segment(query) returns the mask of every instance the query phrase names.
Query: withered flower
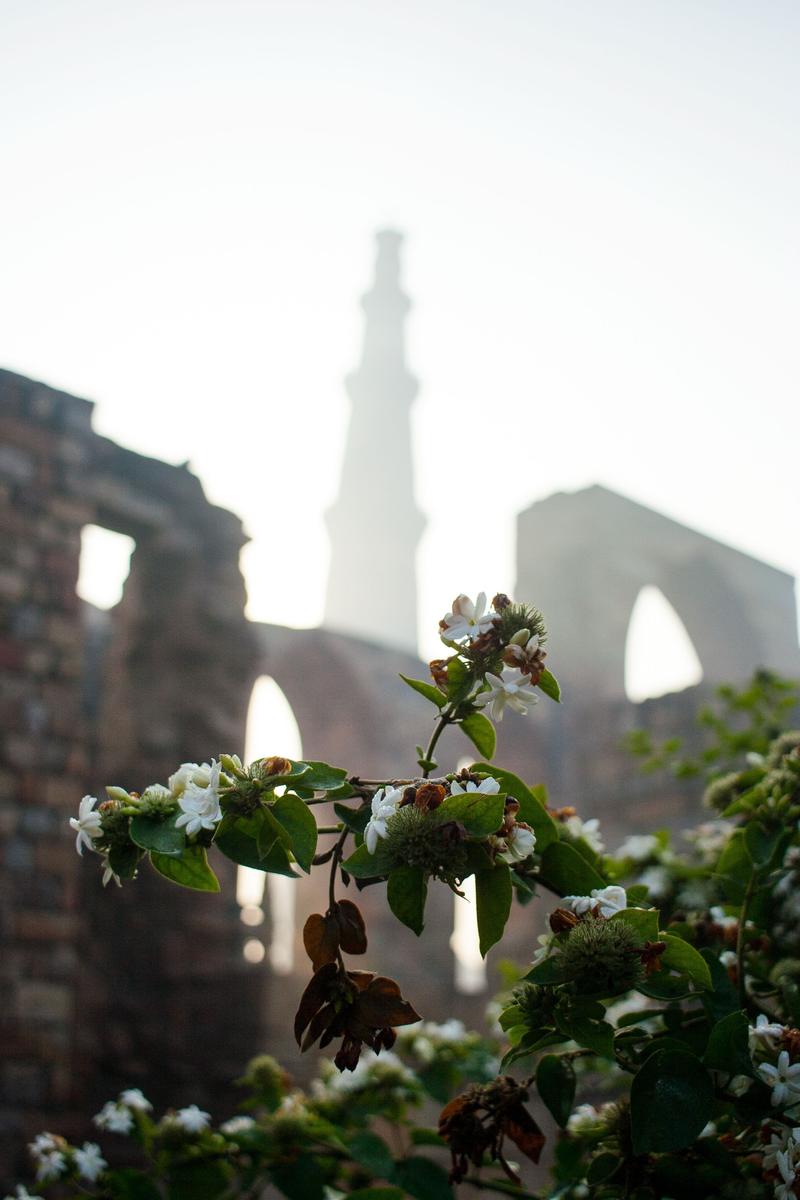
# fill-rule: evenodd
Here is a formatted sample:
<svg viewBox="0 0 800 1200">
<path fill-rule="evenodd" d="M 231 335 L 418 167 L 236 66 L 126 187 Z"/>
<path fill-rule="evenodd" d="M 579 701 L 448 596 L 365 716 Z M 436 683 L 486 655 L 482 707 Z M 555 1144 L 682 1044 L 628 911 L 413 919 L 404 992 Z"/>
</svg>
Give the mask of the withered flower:
<svg viewBox="0 0 800 1200">
<path fill-rule="evenodd" d="M 359 1061 L 362 1045 L 365 1044 L 376 1052 L 391 1047 L 395 1039 L 394 1026 L 411 1024 L 421 1019 L 411 1004 L 402 998 L 398 984 L 392 979 L 361 971 L 342 971 L 337 962 L 328 962 L 315 973 L 302 996 L 294 1024 L 295 1037 L 304 1052 L 318 1040 L 322 1049 L 338 1036 L 344 1039 L 333 1061 L 340 1070 L 353 1070 Z"/>
<path fill-rule="evenodd" d="M 644 946 L 640 952 L 640 959 L 645 968 L 645 974 L 647 978 L 654 973 L 661 970 L 662 965 L 661 958 L 667 947 L 666 941 L 646 941 Z"/>
<path fill-rule="evenodd" d="M 514 635 L 503 654 L 503 660 L 506 665 L 517 668 L 530 677 L 531 681 L 534 685 L 538 683 L 545 668 L 543 663 L 547 653 L 541 648 L 539 635 L 529 636 L 529 631 L 524 629 Z"/>
<path fill-rule="evenodd" d="M 313 969 L 317 971 L 325 964 L 337 961 L 340 949 L 349 954 L 364 954 L 367 948 L 367 939 L 364 921 L 359 908 L 351 901 L 345 899 L 335 903 L 324 916 L 317 913 L 309 915 L 303 930 L 304 947 L 312 962 Z"/>
<path fill-rule="evenodd" d="M 444 786 L 440 784 L 427 782 L 421 785 L 416 791 L 414 801 L 415 806 L 423 812 L 431 811 L 439 807 L 446 796 L 447 792 Z"/>
<path fill-rule="evenodd" d="M 800 1030 L 796 1028 L 786 1028 L 780 1038 L 779 1044 L 788 1051 L 792 1063 L 800 1061 Z"/>
<path fill-rule="evenodd" d="M 569 910 L 559 907 L 550 914 L 549 921 L 550 927 L 553 932 L 557 934 L 566 932 L 577 925 L 579 921 L 577 915 Z"/>
<path fill-rule="evenodd" d="M 434 659 L 429 664 L 430 672 L 435 684 L 442 690 L 446 690 L 449 682 L 447 668 L 449 659 Z"/>
<path fill-rule="evenodd" d="M 509 1076 L 501 1076 L 489 1084 L 472 1086 L 444 1107 L 440 1115 L 439 1134 L 449 1145 L 452 1158 L 450 1181 L 457 1184 L 467 1176 L 469 1162 L 480 1167 L 487 1151 L 493 1161 L 497 1161 L 510 1179 L 519 1185 L 519 1178 L 503 1155 L 504 1138 L 509 1137 L 521 1152 L 534 1162 L 538 1162 L 545 1139 L 538 1125 L 522 1104 L 530 1097 L 527 1088 Z"/>
<path fill-rule="evenodd" d="M 268 777 L 286 774 L 292 770 L 292 763 L 287 759 L 280 756 L 272 756 L 259 761 L 264 776 Z"/>
</svg>

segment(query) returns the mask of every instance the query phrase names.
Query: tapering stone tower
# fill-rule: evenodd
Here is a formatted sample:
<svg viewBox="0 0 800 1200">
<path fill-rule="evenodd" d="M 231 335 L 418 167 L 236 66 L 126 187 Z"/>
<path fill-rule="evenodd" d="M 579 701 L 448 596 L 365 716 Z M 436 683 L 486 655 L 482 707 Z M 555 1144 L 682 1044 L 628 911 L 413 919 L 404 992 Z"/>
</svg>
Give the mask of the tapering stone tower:
<svg viewBox="0 0 800 1200">
<path fill-rule="evenodd" d="M 410 408 L 419 387 L 405 364 L 404 323 L 411 304 L 399 285 L 400 233 L 386 229 L 377 233 L 377 256 L 374 285 L 362 300 L 366 318 L 362 355 L 358 370 L 345 379 L 352 406 L 339 497 L 326 515 L 332 548 L 324 625 L 411 652 L 417 653 L 416 549 L 425 521 L 415 503 L 410 430 Z"/>
</svg>

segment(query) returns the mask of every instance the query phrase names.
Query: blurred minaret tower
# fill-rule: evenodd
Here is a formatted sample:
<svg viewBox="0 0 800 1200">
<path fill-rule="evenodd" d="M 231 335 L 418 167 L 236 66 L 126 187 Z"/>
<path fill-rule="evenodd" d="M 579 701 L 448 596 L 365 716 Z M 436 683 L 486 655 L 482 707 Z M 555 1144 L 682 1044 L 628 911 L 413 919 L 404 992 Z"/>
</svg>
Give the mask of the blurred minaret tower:
<svg viewBox="0 0 800 1200">
<path fill-rule="evenodd" d="M 346 378 L 346 388 L 352 405 L 339 496 L 326 515 L 332 545 L 324 624 L 328 627 L 417 654 L 416 548 L 425 523 L 414 499 L 410 410 L 419 386 L 405 364 L 404 323 L 411 304 L 399 284 L 400 233 L 386 229 L 377 233 L 377 255 L 374 285 L 361 301 L 366 317 L 362 356 L 357 370 Z"/>
</svg>

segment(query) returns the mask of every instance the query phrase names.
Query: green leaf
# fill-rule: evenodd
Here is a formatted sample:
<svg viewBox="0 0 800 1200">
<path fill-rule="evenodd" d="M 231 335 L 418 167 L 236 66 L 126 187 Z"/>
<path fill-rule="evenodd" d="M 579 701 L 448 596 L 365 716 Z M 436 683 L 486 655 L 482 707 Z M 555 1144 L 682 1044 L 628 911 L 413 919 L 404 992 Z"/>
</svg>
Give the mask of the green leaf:
<svg viewBox="0 0 800 1200">
<path fill-rule="evenodd" d="M 560 1028 L 582 1047 L 592 1050 L 596 1054 L 610 1060 L 614 1059 L 613 1041 L 614 1037 L 614 1031 L 611 1025 L 604 1021 L 593 1020 L 586 1016 L 578 1014 L 570 1015 L 558 1021 Z"/>
<path fill-rule="evenodd" d="M 704 1066 L 731 1074 L 738 1074 L 756 1077 L 749 1051 L 749 1023 L 744 1013 L 740 1011 L 729 1014 L 717 1023 L 711 1030 L 703 1060 Z"/>
<path fill-rule="evenodd" d="M 736 904 L 741 904 L 752 868 L 752 864 L 745 837 L 745 831 L 741 828 L 736 830 L 730 838 L 717 864 L 715 875 L 723 883 L 726 899 Z"/>
<path fill-rule="evenodd" d="M 560 702 L 561 695 L 559 683 L 549 670 L 544 669 L 536 686 L 546 694 L 550 698 L 557 702 Z"/>
<path fill-rule="evenodd" d="M 732 1013 L 740 1011 L 740 1006 L 738 992 L 731 979 L 725 966 L 721 963 L 712 949 L 704 948 L 701 954 L 708 967 L 712 981 L 713 991 L 702 998 L 705 1008 L 712 1020 L 718 1021 Z"/>
<path fill-rule="evenodd" d="M 506 799 L 502 793 L 492 794 L 484 794 L 476 791 L 447 796 L 437 810 L 437 816 L 460 822 L 470 837 L 483 839 L 496 832 L 502 826 Z"/>
<path fill-rule="evenodd" d="M 591 1185 L 601 1183 L 611 1178 L 622 1166 L 624 1161 L 618 1154 L 602 1153 L 593 1157 L 586 1174 L 586 1180 Z"/>
<path fill-rule="evenodd" d="M 357 879 L 377 878 L 389 874 L 396 865 L 396 860 L 391 852 L 387 848 L 384 840 L 379 840 L 374 855 L 370 854 L 365 844 L 358 847 L 355 851 L 342 865 L 345 871 Z"/>
<path fill-rule="evenodd" d="M 448 680 L 447 695 L 449 701 L 460 700 L 467 695 L 472 685 L 472 675 L 463 662 L 457 656 L 448 660 L 447 669 Z"/>
<path fill-rule="evenodd" d="M 214 1200 L 226 1191 L 231 1178 L 231 1168 L 225 1164 L 211 1161 L 189 1163 L 173 1167 L 169 1174 L 168 1192 L 169 1200 Z"/>
<path fill-rule="evenodd" d="M 270 1162 L 269 1170 L 272 1180 L 280 1191 L 291 1200 L 324 1200 L 325 1192 L 326 1174 L 323 1167 L 310 1152 L 304 1152 L 289 1162 Z"/>
<path fill-rule="evenodd" d="M 693 946 L 679 937 L 661 930 L 658 934 L 658 940 L 665 941 L 668 946 L 660 958 L 661 964 L 686 976 L 702 989 L 712 990 L 711 976 L 708 965 L 705 960 Z"/>
<path fill-rule="evenodd" d="M 276 798 L 271 807 L 272 816 L 283 826 L 290 838 L 292 853 L 303 870 L 309 873 L 317 844 L 317 826 L 313 815 L 306 803 L 288 791 L 281 797 Z"/>
<path fill-rule="evenodd" d="M 258 835 L 262 825 L 264 809 L 259 809 L 250 817 L 225 817 L 218 827 L 213 843 L 224 855 L 237 864 L 270 873 L 282 874 L 293 878 L 297 877 L 287 853 L 280 841 L 276 839 L 269 853 L 262 857 L 258 849 Z"/>
<path fill-rule="evenodd" d="M 473 712 L 461 720 L 460 727 L 476 748 L 479 754 L 488 759 L 492 758 L 495 752 L 496 742 L 496 733 L 494 725 L 483 713 Z"/>
<path fill-rule="evenodd" d="M 153 867 L 166 878 L 189 889 L 213 892 L 220 892 L 220 885 L 214 873 L 208 864 L 205 848 L 197 845 L 191 845 L 186 847 L 181 857 L 177 858 L 152 852 L 150 856 Z"/>
<path fill-rule="evenodd" d="M 358 809 L 353 809 L 344 804 L 338 803 L 334 803 L 334 810 L 338 818 L 352 831 L 362 835 L 371 815 L 371 810 L 369 805 L 365 805 Z"/>
<path fill-rule="evenodd" d="M 408 866 L 401 866 L 392 870 L 387 880 L 387 897 L 390 908 L 396 917 L 416 934 L 420 935 L 424 925 L 424 912 L 427 890 L 427 884 L 424 871 L 420 868 Z"/>
<path fill-rule="evenodd" d="M 709 1074 L 698 1059 L 686 1050 L 664 1049 L 649 1056 L 632 1081 L 630 1097 L 631 1122 L 634 1153 L 638 1155 L 681 1150 L 690 1145 L 713 1116 L 714 1090 Z"/>
<path fill-rule="evenodd" d="M 107 1177 L 109 1193 L 113 1200 L 162 1200 L 162 1195 L 156 1185 L 142 1172 L 131 1168 L 122 1167 L 114 1169 Z"/>
<path fill-rule="evenodd" d="M 569 1059 L 562 1056 L 549 1054 L 543 1057 L 538 1064 L 536 1072 L 536 1087 L 542 1100 L 559 1126 L 564 1129 L 571 1114 L 575 1094 L 576 1082 L 575 1072 Z"/>
<path fill-rule="evenodd" d="M 643 942 L 657 940 L 659 935 L 659 911 L 654 909 L 628 908 L 614 914 L 609 920 L 614 921 L 620 921 L 629 925 L 634 929 Z"/>
<path fill-rule="evenodd" d="M 419 1156 L 411 1156 L 396 1163 L 392 1177 L 392 1182 L 396 1182 L 415 1200 L 452 1200 L 453 1194 L 449 1181 L 447 1171 L 441 1166 L 430 1159 Z"/>
<path fill-rule="evenodd" d="M 761 822 L 751 821 L 745 826 L 745 842 L 748 853 L 754 866 L 764 868 L 775 865 L 778 850 L 782 852 L 787 838 L 787 831 L 781 826 L 776 829 L 768 830 Z"/>
<path fill-rule="evenodd" d="M 627 899 L 630 907 L 639 907 L 649 899 L 649 890 L 645 885 L 635 884 L 626 888 Z"/>
<path fill-rule="evenodd" d="M 291 850 L 291 836 L 281 823 L 279 823 L 273 814 L 271 808 L 262 808 L 253 814 L 258 830 L 256 840 L 259 857 L 263 859 L 268 857 L 276 843 L 282 846 L 287 853 Z"/>
<path fill-rule="evenodd" d="M 523 976 L 524 980 L 544 985 L 562 984 L 565 980 L 563 964 L 563 956 L 559 954 L 552 954 L 541 962 L 536 964 L 528 973 Z"/>
<path fill-rule="evenodd" d="M 447 704 L 447 697 L 440 689 L 432 684 L 422 681 L 410 678 L 400 673 L 400 677 L 407 685 L 427 699 L 440 709 Z"/>
<path fill-rule="evenodd" d="M 389 1178 L 394 1168 L 394 1159 L 385 1141 L 375 1133 L 366 1130 L 356 1133 L 348 1143 L 348 1150 L 353 1160 L 363 1166 L 372 1174 L 379 1178 Z"/>
<path fill-rule="evenodd" d="M 145 814 L 137 814 L 130 819 L 130 836 L 134 843 L 143 849 L 167 855 L 180 855 L 186 845 L 186 836 L 183 828 L 176 828 L 174 823 L 177 813 L 163 817 Z"/>
<path fill-rule="evenodd" d="M 553 842 L 546 848 L 542 857 L 540 879 L 546 886 L 560 895 L 589 895 L 592 890 L 605 887 L 606 883 L 602 876 L 578 852 L 575 848 L 566 842 Z"/>
<path fill-rule="evenodd" d="M 512 896 L 512 887 L 509 868 L 505 865 L 497 865 L 490 870 L 480 872 L 475 876 L 477 920 L 480 944 L 480 953 L 484 958 L 488 951 L 502 936 L 510 911 Z"/>
<path fill-rule="evenodd" d="M 555 822 L 546 809 L 546 789 L 538 787 L 531 789 L 517 776 L 510 772 L 486 762 L 480 761 L 470 766 L 470 771 L 488 775 L 498 780 L 502 792 L 516 799 L 520 806 L 518 819 L 529 825 L 536 834 L 536 851 L 541 854 L 550 843 L 558 840 L 558 830 Z"/>
<path fill-rule="evenodd" d="M 346 783 L 348 772 L 344 769 L 333 767 L 324 762 L 309 760 L 304 760 L 310 771 L 302 776 L 303 787 L 312 787 L 317 791 L 323 791 L 327 792 L 336 791 Z"/>
<path fill-rule="evenodd" d="M 121 879 L 134 877 L 143 852 L 139 847 L 130 843 L 126 843 L 110 848 L 108 855 L 108 863 L 114 873 Z"/>
<path fill-rule="evenodd" d="M 372 1187 L 360 1188 L 348 1193 L 348 1200 L 404 1200 L 404 1193 L 402 1188 L 390 1186 L 376 1186 Z"/>
</svg>

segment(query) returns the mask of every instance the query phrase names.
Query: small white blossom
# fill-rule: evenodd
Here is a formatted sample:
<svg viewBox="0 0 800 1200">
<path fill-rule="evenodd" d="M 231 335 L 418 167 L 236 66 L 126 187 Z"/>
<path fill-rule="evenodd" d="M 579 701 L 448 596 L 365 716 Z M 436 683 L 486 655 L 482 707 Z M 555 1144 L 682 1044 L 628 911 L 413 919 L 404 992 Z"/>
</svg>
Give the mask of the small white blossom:
<svg viewBox="0 0 800 1200">
<path fill-rule="evenodd" d="M 15 1196 L 7 1195 L 3 1200 L 41 1200 L 41 1198 L 30 1193 L 25 1186 L 21 1184 L 17 1184 L 15 1190 Z"/>
<path fill-rule="evenodd" d="M 99 1128 L 124 1135 L 130 1133 L 134 1125 L 134 1120 L 129 1108 L 112 1101 L 107 1101 L 99 1113 L 94 1116 L 93 1121 Z"/>
<path fill-rule="evenodd" d="M 122 886 L 121 878 L 114 871 L 110 864 L 108 853 L 102 856 L 103 869 L 102 884 L 105 887 L 113 879 L 118 888 Z"/>
<path fill-rule="evenodd" d="M 582 1104 L 577 1106 L 570 1116 L 567 1123 L 567 1130 L 572 1133 L 579 1133 L 592 1131 L 596 1126 L 599 1120 L 600 1115 L 595 1107 L 590 1104 Z"/>
<path fill-rule="evenodd" d="M 191 836 L 203 829 L 212 830 L 222 817 L 222 813 L 219 801 L 219 793 L 221 766 L 218 762 L 214 762 L 211 767 L 207 784 L 201 788 L 192 778 L 186 785 L 182 793 L 178 798 L 178 804 L 182 811 L 175 821 L 176 829 L 185 825 L 187 835 Z"/>
<path fill-rule="evenodd" d="M 772 1089 L 771 1104 L 776 1107 L 789 1103 L 796 1103 L 796 1097 L 800 1097 L 800 1063 L 791 1064 L 788 1051 L 783 1049 L 778 1056 L 777 1065 L 762 1062 L 757 1068 L 758 1072 L 765 1083 Z"/>
<path fill-rule="evenodd" d="M 388 787 L 379 789 L 373 797 L 371 807 L 371 815 L 364 831 L 364 839 L 369 853 L 374 855 L 379 837 L 385 839 L 387 835 L 387 820 L 395 814 L 402 798 L 402 791 L 398 788 Z"/>
<path fill-rule="evenodd" d="M 534 831 L 515 823 L 510 832 L 504 838 L 506 849 L 500 853 L 496 855 L 497 860 L 509 864 L 524 861 L 533 853 L 536 843 L 536 836 Z"/>
<path fill-rule="evenodd" d="M 94 1184 L 108 1164 L 101 1154 L 99 1146 L 95 1143 L 85 1142 L 82 1148 L 75 1149 L 74 1154 L 75 1163 L 79 1173 L 83 1178 Z"/>
<path fill-rule="evenodd" d="M 617 912 L 627 909 L 627 895 L 625 889 L 617 885 L 611 885 L 601 889 L 594 889 L 589 896 L 564 896 L 564 901 L 576 915 L 580 916 L 593 911 L 595 907 L 599 907 L 600 916 L 610 918 Z"/>
<path fill-rule="evenodd" d="M 183 763 L 175 773 L 169 777 L 168 782 L 169 791 L 175 799 L 183 794 L 190 782 L 200 788 L 207 788 L 212 778 L 213 764 L 205 763 L 201 765 L 194 763 Z"/>
<path fill-rule="evenodd" d="M 632 859 L 637 862 L 643 861 L 653 856 L 659 848 L 659 841 L 655 835 L 648 834 L 646 835 L 630 835 L 616 852 L 615 857 Z"/>
<path fill-rule="evenodd" d="M 450 785 L 450 795 L 458 795 L 466 793 L 493 794 L 499 793 L 500 789 L 499 781 L 491 776 L 487 776 L 478 784 L 471 780 L 463 784 L 456 780 L 452 781 Z"/>
<path fill-rule="evenodd" d="M 566 831 L 571 837 L 584 840 L 596 853 L 601 854 L 606 848 L 600 834 L 599 819 L 593 818 L 584 822 L 577 814 L 567 818 L 564 824 Z"/>
<path fill-rule="evenodd" d="M 723 908 L 719 906 L 713 906 L 710 910 L 711 921 L 722 929 L 731 929 L 737 927 L 739 922 L 737 917 L 726 914 Z"/>
<path fill-rule="evenodd" d="M 37 1134 L 33 1142 L 29 1143 L 28 1148 L 30 1153 L 34 1159 L 51 1152 L 57 1148 L 57 1143 L 53 1136 L 46 1132 Z"/>
<path fill-rule="evenodd" d="M 759 1014 L 754 1025 L 749 1025 L 749 1046 L 752 1051 L 761 1041 L 771 1050 L 775 1050 L 775 1042 L 783 1036 L 786 1026 L 772 1021 L 764 1014 Z"/>
<path fill-rule="evenodd" d="M 479 693 L 474 699 L 475 704 L 479 706 L 491 705 L 491 717 L 498 724 L 502 719 L 506 705 L 523 716 L 527 714 L 529 706 L 538 703 L 538 694 L 530 682 L 530 677 L 516 668 L 505 668 L 501 677 L 491 673 L 486 674 L 486 682 L 490 685 L 489 690 Z"/>
<path fill-rule="evenodd" d="M 38 1182 L 49 1182 L 56 1179 L 67 1170 L 67 1165 L 64 1153 L 60 1151 L 55 1150 L 41 1156 L 38 1162 L 36 1170 L 36 1177 Z"/>
<path fill-rule="evenodd" d="M 743 1074 L 737 1074 L 732 1077 L 728 1085 L 728 1089 L 735 1097 L 740 1097 L 746 1094 L 749 1090 L 754 1082 L 752 1078 Z"/>
<path fill-rule="evenodd" d="M 255 1127 L 256 1123 L 252 1117 L 242 1115 L 231 1118 L 225 1122 L 220 1127 L 220 1131 L 227 1135 L 233 1135 L 250 1130 Z"/>
<path fill-rule="evenodd" d="M 770 1139 L 765 1148 L 762 1160 L 762 1168 L 766 1171 L 776 1169 L 778 1153 L 788 1151 L 794 1158 L 800 1145 L 800 1127 L 789 1129 L 782 1127 L 775 1128 L 765 1124 L 762 1128 L 762 1137 L 769 1133 Z"/>
<path fill-rule="evenodd" d="M 474 640 L 493 627 L 497 616 L 493 611 L 486 611 L 487 599 L 485 593 L 480 592 L 475 603 L 465 594 L 459 594 L 453 602 L 452 612 L 447 613 L 440 623 L 442 639 L 446 641 L 460 641 L 466 638 Z"/>
<path fill-rule="evenodd" d="M 85 795 L 80 802 L 78 818 L 69 818 L 70 827 L 77 832 L 76 847 L 78 854 L 82 855 L 84 845 L 94 851 L 93 841 L 102 837 L 101 814 L 93 809 L 98 799 L 89 795 Z"/>
<path fill-rule="evenodd" d="M 662 899 L 668 895 L 671 889 L 671 878 L 668 871 L 662 866 L 652 866 L 645 869 L 636 880 L 637 884 L 644 885 L 648 890 L 649 895 L 655 900 Z"/>
<path fill-rule="evenodd" d="M 797 1180 L 797 1173 L 795 1155 L 791 1147 L 783 1151 L 778 1151 L 775 1156 L 775 1164 L 778 1170 L 781 1182 L 776 1182 L 774 1194 L 775 1200 L 796 1200 L 795 1184 Z"/>
<path fill-rule="evenodd" d="M 146 1099 L 141 1090 L 137 1088 L 130 1088 L 123 1091 L 119 1097 L 119 1104 L 123 1105 L 130 1109 L 142 1112 L 151 1111 L 153 1106 L 150 1101 Z"/>
<path fill-rule="evenodd" d="M 736 952 L 732 950 L 727 950 L 720 953 L 719 958 L 720 963 L 727 969 L 738 965 L 738 958 Z"/>
<path fill-rule="evenodd" d="M 195 1103 L 185 1108 L 178 1110 L 174 1117 L 174 1122 L 187 1132 L 192 1133 L 198 1133 L 208 1128 L 210 1121 L 210 1114 L 200 1109 Z"/>
</svg>

